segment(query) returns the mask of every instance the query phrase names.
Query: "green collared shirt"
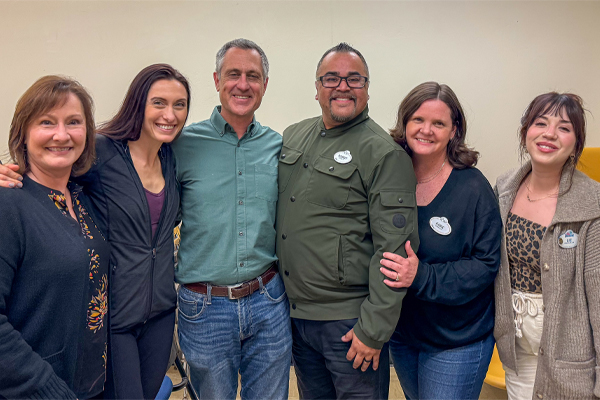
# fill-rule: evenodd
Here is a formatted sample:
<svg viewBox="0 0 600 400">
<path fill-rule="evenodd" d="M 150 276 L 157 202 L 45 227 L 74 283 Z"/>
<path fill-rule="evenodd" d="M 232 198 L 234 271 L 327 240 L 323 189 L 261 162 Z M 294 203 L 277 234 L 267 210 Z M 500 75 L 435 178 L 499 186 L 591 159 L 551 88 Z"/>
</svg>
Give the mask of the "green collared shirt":
<svg viewBox="0 0 600 400">
<path fill-rule="evenodd" d="M 291 306 L 291 316 L 295 318 L 317 320 L 335 320 L 359 318 L 353 330 L 360 340 L 370 347 L 379 348 L 389 339 L 397 323 L 405 290 L 393 290 L 384 284 L 379 262 L 385 250 L 406 256 L 404 244 L 408 238 L 416 252 L 419 241 L 417 232 L 416 181 L 410 158 L 381 127 L 368 117 L 366 110 L 349 122 L 332 129 L 325 129 L 321 117 L 305 120 L 286 129 L 283 136 L 283 147 L 279 160 L 279 194 L 277 228 L 277 250 L 280 261 L 280 268 Z"/>
<path fill-rule="evenodd" d="M 187 126 L 173 145 L 177 163 L 177 173 L 181 188 L 181 239 L 175 280 L 180 283 L 207 282 L 219 285 L 231 285 L 255 278 L 266 270 L 276 258 L 275 253 L 275 219 L 277 196 L 277 166 L 282 140 L 280 135 L 271 129 L 263 126 L 254 119 L 242 138 L 238 140 L 236 133 L 220 114 L 220 106 L 216 106 L 210 119 Z"/>
</svg>

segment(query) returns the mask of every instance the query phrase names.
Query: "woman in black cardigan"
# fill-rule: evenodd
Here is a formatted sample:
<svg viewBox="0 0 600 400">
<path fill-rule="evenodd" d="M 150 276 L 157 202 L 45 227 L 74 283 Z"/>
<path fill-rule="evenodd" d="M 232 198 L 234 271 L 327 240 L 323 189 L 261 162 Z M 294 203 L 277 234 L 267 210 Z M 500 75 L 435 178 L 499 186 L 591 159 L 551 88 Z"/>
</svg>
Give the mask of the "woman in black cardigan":
<svg viewBox="0 0 600 400">
<path fill-rule="evenodd" d="M 107 327 L 107 307 L 109 246 L 92 219 L 92 210 L 81 188 L 69 181 L 70 177 L 84 174 L 94 160 L 94 124 L 91 98 L 82 86 L 70 79 L 56 76 L 46 76 L 37 81 L 21 98 L 17 104 L 9 135 L 10 153 L 24 176 L 22 190 L 0 189 L 0 203 L 2 207 L 0 222 L 0 363 L 0 397 L 15 398 L 81 399 L 95 397 L 103 391 L 106 363 Z"/>
</svg>

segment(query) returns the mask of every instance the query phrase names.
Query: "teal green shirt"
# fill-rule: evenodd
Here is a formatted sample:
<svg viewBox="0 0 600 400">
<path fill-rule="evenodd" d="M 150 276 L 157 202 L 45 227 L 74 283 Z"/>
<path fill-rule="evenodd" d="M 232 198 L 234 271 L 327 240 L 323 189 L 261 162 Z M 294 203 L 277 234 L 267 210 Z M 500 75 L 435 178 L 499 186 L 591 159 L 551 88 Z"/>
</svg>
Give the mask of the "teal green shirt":
<svg viewBox="0 0 600 400">
<path fill-rule="evenodd" d="M 276 258 L 275 253 L 275 221 L 278 192 L 277 168 L 282 139 L 279 134 L 268 127 L 263 126 L 254 119 L 242 138 L 238 140 L 236 133 L 220 114 L 220 106 L 216 106 L 209 120 L 187 126 L 172 147 L 176 156 L 178 180 L 181 186 L 181 240 L 175 277 L 178 283 L 206 282 L 218 285 L 231 285 L 255 278 L 266 270 Z"/>
</svg>

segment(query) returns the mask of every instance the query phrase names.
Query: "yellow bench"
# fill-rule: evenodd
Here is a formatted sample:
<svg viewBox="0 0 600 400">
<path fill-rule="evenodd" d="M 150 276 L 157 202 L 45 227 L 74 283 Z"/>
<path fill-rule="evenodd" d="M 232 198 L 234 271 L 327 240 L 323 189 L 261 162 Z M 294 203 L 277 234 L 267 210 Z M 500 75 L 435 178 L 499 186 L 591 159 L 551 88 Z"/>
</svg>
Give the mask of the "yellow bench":
<svg viewBox="0 0 600 400">
<path fill-rule="evenodd" d="M 587 175 L 592 179 L 600 182 L 600 147 L 588 147 L 584 149 L 577 166 L 577 169 L 583 172 Z"/>
</svg>

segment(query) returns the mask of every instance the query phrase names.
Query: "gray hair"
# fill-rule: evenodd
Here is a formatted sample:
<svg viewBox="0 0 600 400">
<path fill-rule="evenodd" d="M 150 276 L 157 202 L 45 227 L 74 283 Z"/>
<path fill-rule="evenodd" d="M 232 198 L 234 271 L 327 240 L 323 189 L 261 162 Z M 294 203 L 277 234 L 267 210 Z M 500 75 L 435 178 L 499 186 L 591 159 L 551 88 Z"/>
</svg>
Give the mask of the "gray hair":
<svg viewBox="0 0 600 400">
<path fill-rule="evenodd" d="M 325 57 L 331 53 L 335 52 L 344 53 L 355 53 L 360 59 L 365 67 L 367 78 L 369 78 L 369 71 L 367 63 L 365 59 L 361 53 L 356 49 L 350 46 L 347 42 L 342 42 L 337 45 L 327 50 L 323 55 L 319 61 L 317 67 L 317 80 L 318 78 L 318 71 L 321 66 L 323 61 Z"/>
<path fill-rule="evenodd" d="M 220 77 L 225 55 L 228 50 L 232 48 L 239 48 L 245 50 L 256 50 L 259 54 L 261 58 L 264 80 L 265 82 L 268 77 L 269 67 L 269 63 L 265 53 L 257 44 L 250 40 L 242 38 L 238 38 L 228 42 L 217 52 L 216 59 L 216 71 L 220 79 Z"/>
</svg>

